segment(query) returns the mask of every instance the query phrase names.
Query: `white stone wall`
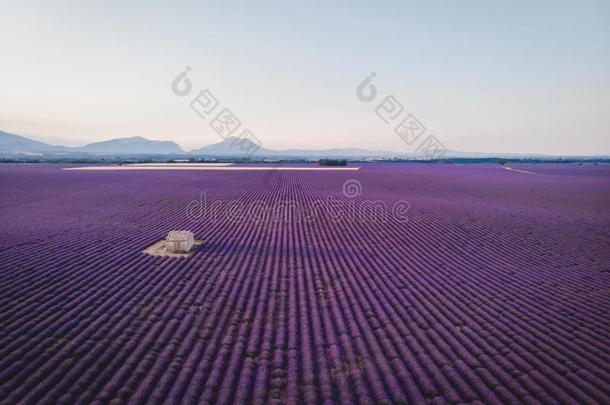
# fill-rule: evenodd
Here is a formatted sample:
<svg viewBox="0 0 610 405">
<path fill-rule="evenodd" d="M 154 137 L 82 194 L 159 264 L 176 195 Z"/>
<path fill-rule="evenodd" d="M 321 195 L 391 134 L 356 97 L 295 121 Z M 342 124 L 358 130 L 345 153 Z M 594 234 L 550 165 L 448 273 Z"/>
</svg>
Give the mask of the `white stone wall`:
<svg viewBox="0 0 610 405">
<path fill-rule="evenodd" d="M 186 253 L 190 251 L 193 246 L 194 242 L 194 234 L 190 231 L 186 231 L 170 231 L 167 236 L 166 241 L 166 250 L 173 253 Z"/>
</svg>

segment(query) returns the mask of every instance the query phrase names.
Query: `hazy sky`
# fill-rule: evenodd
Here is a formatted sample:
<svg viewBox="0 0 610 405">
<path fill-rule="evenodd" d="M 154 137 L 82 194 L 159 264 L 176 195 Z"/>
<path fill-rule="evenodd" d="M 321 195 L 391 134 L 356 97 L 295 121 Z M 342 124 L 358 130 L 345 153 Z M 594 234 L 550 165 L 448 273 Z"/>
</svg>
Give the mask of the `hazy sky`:
<svg viewBox="0 0 610 405">
<path fill-rule="evenodd" d="M 20 1 L 0 1 L 0 129 L 60 144 L 75 145 L 116 137 L 135 136 L 172 140 L 189 149 L 220 141 L 220 137 L 190 107 L 189 102 L 202 90 L 208 88 L 223 106 L 230 109 L 268 148 L 324 148 L 348 146 L 409 152 L 415 148 L 406 144 L 374 113 L 376 105 L 387 95 L 392 95 L 449 149 L 466 151 L 610 154 L 610 1 L 365 1 L 251 2 L 213 1 Z M 376 72 L 377 100 L 367 104 L 356 98 L 356 88 L 369 73 Z M 184 98 L 171 92 L 171 81 L 188 65 L 193 92 Z"/>
</svg>

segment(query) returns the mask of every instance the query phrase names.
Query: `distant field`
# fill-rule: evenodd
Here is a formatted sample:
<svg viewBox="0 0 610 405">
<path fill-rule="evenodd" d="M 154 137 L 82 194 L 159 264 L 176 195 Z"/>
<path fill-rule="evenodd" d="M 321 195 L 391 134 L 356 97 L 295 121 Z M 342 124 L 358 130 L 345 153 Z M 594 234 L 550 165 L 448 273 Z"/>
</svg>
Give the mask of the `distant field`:
<svg viewBox="0 0 610 405">
<path fill-rule="evenodd" d="M 266 171 L 270 170 L 275 171 L 295 170 L 306 171 L 354 171 L 359 170 L 359 166 L 347 167 L 323 167 L 316 165 L 280 165 L 276 166 L 254 165 L 213 164 L 162 164 L 143 164 L 121 165 L 99 165 L 89 166 L 67 167 L 62 170 L 71 171 L 116 171 L 139 170 L 161 170 L 165 171 L 172 170 L 198 170 L 231 171 Z"/>
<path fill-rule="evenodd" d="M 5 403 L 179 403 L 301 403 L 305 402 L 416 403 L 609 403 L 610 384 L 610 165 L 514 165 L 511 171 L 497 165 L 361 164 L 359 171 L 272 170 L 192 170 L 68 171 L 57 165 L 0 165 L 0 402 Z M 152 257 L 142 252 L 173 229 L 191 229 L 204 244 L 189 258 Z M 296 210 L 280 217 L 264 216 L 283 203 L 294 203 Z M 387 210 L 385 217 L 352 209 L 373 204 Z"/>
</svg>

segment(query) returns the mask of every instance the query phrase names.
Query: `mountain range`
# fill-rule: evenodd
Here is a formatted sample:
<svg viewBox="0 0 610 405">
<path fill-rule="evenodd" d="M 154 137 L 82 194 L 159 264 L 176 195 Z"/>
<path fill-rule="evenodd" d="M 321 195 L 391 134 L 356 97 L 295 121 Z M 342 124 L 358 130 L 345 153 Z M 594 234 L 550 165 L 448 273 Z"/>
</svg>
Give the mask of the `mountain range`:
<svg viewBox="0 0 610 405">
<path fill-rule="evenodd" d="M 242 157 L 251 156 L 257 158 L 306 158 L 310 159 L 321 158 L 412 158 L 421 156 L 414 152 L 403 152 L 379 151 L 354 148 L 341 148 L 314 150 L 310 149 L 273 150 L 260 147 L 249 140 L 232 137 L 228 137 L 219 142 L 186 152 L 176 142 L 152 140 L 139 136 L 113 139 L 99 142 L 91 143 L 81 147 L 70 147 L 50 144 L 18 135 L 0 131 L 0 153 L 10 155 L 21 154 L 30 155 L 35 154 L 80 156 L 90 155 L 180 155 L 222 157 Z M 442 157 L 449 158 L 547 158 L 558 157 L 538 154 L 491 153 L 447 151 Z M 566 158 L 594 158 L 591 156 L 562 156 Z M 607 159 L 607 155 L 595 157 Z"/>
<path fill-rule="evenodd" d="M 112 154 L 136 154 L 140 153 L 149 154 L 172 154 L 185 153 L 176 142 L 169 141 L 156 141 L 137 136 L 135 137 L 119 138 L 106 141 L 92 143 L 81 147 L 69 147 L 58 145 L 52 145 L 22 136 L 0 131 L 0 151 L 16 153 L 56 152 L 61 153 L 71 153 Z"/>
<path fill-rule="evenodd" d="M 355 148 L 343 148 L 319 150 L 298 149 L 284 150 L 273 150 L 259 147 L 250 140 L 233 137 L 227 137 L 220 142 L 186 152 L 176 142 L 150 140 L 141 136 L 114 139 L 93 143 L 80 147 L 70 147 L 49 144 L 22 136 L 0 131 L 0 151 L 15 154 L 49 153 L 64 154 L 72 153 L 81 154 L 104 154 L 119 155 L 130 154 L 168 154 L 173 155 L 180 154 L 214 156 L 246 156 L 252 154 L 258 157 L 389 157 L 407 156 L 409 154 L 385 151 L 373 151 Z"/>
</svg>

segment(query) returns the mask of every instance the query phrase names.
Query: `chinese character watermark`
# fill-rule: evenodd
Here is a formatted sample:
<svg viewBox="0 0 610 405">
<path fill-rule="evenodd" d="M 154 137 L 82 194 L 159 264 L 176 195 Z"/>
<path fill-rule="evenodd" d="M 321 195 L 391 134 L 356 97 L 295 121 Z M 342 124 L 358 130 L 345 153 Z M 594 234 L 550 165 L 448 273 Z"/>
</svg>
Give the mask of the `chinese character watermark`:
<svg viewBox="0 0 610 405">
<path fill-rule="evenodd" d="M 406 108 L 398 101 L 394 95 L 388 95 L 378 104 L 374 111 L 386 125 L 392 125 L 396 134 L 409 146 L 413 145 L 423 136 L 426 131 L 426 127 L 411 113 L 402 114 Z M 444 146 L 434 135 L 430 134 L 422 140 L 416 148 L 415 151 L 422 154 L 427 159 L 440 159 L 447 150 Z M 356 90 L 356 94 L 359 100 L 366 103 L 372 102 L 376 99 L 378 92 L 376 87 L 372 82 L 377 75 L 373 72 L 362 81 L 358 86 Z"/>
<path fill-rule="evenodd" d="M 241 120 L 227 107 L 220 109 L 220 110 L 209 123 L 211 129 L 224 139 L 232 136 L 231 146 L 235 146 L 243 153 L 249 156 L 253 154 L 261 148 L 262 142 L 247 128 L 242 129 L 237 137 L 234 135 L 242 124 Z M 196 96 L 191 100 L 190 105 L 191 109 L 202 119 L 209 119 L 221 104 L 212 93 L 210 89 L 205 89 L 198 92 Z M 185 97 L 191 94 L 193 87 L 191 80 L 187 76 L 193 70 L 188 66 L 175 77 L 171 83 L 171 89 L 174 94 L 179 97 Z"/>
</svg>

